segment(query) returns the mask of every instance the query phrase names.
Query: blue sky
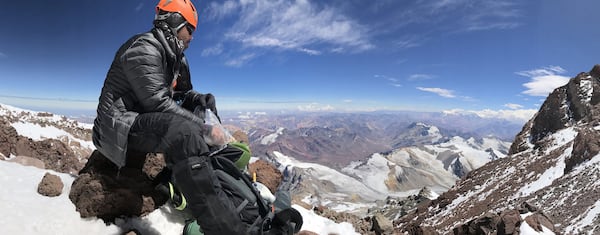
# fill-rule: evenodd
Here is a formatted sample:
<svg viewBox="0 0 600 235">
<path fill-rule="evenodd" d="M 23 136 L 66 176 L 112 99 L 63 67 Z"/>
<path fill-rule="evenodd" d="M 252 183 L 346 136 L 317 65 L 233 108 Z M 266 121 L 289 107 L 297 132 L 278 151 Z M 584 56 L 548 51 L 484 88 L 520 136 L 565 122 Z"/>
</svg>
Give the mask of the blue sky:
<svg viewBox="0 0 600 235">
<path fill-rule="evenodd" d="M 513 1 L 508 0 L 357 0 L 230 0 L 226 1 L 193 1 L 200 12 L 199 27 L 186 54 L 190 62 L 194 89 L 204 93 L 210 92 L 216 95 L 219 109 L 287 109 L 311 111 L 354 111 L 377 110 L 459 111 L 491 116 L 528 116 L 537 110 L 549 92 L 580 72 L 588 72 L 598 61 L 600 31 L 594 29 L 600 2 L 591 0 L 562 1 L 558 0 Z M 82 0 L 78 1 L 11 1 L 4 3 L 0 23 L 3 32 L 0 36 L 0 103 L 29 108 L 56 110 L 71 109 L 94 110 L 107 70 L 118 47 L 131 36 L 150 29 L 156 2 L 139 0 L 107 1 Z"/>
</svg>

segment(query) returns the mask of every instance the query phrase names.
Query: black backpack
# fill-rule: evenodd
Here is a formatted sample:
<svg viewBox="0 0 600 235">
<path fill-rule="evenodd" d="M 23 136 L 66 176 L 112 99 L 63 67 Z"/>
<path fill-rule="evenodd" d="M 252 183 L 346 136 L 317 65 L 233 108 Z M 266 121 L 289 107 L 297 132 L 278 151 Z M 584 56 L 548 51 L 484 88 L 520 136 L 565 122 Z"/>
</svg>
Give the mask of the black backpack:
<svg viewBox="0 0 600 235">
<path fill-rule="evenodd" d="M 303 222 L 302 217 L 299 212 L 291 207 L 289 191 L 281 190 L 275 193 L 277 199 L 273 203 L 263 200 L 258 190 L 253 185 L 250 176 L 239 169 L 234 163 L 241 154 L 241 150 L 233 147 L 227 147 L 214 152 L 208 158 L 203 170 L 208 171 L 206 178 L 213 182 L 208 182 L 215 190 L 203 191 L 202 197 L 212 198 L 212 204 L 216 209 L 214 218 L 197 218 L 197 221 L 189 220 L 184 229 L 184 234 L 194 235 L 201 234 L 221 234 L 220 231 L 207 231 L 202 229 L 202 225 L 221 224 L 227 224 L 233 227 L 232 230 L 239 231 L 244 231 L 243 234 L 293 234 L 299 232 Z M 176 186 L 177 182 L 168 181 L 170 199 L 176 208 L 181 210 L 185 208 L 186 196 L 179 193 Z M 218 211 L 224 208 L 235 208 L 235 211 Z M 231 219 L 231 214 L 238 215 Z M 164 185 L 162 191 L 165 191 Z M 230 206 L 222 206 L 226 204 Z"/>
</svg>

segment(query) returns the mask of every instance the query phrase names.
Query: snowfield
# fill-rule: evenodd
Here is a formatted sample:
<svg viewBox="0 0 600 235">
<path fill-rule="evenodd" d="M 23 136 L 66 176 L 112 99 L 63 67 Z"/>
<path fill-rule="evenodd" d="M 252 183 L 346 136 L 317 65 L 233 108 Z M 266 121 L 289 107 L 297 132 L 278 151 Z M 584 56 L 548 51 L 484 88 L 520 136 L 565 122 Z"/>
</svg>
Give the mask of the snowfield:
<svg viewBox="0 0 600 235">
<path fill-rule="evenodd" d="M 182 234 L 185 219 L 179 212 L 166 205 L 144 217 L 117 220 L 115 224 L 106 225 L 101 219 L 94 218 L 82 219 L 68 197 L 71 185 L 75 178 L 70 175 L 4 161 L 0 161 L 0 184 L 4 188 L 0 193 L 0 234 L 55 234 L 68 235 L 91 234 L 120 234 L 134 228 L 138 230 L 145 235 L 157 235 Z M 357 234 L 351 224 L 343 222 L 338 223 L 317 215 L 313 212 L 296 205 L 292 205 L 302 214 L 304 221 L 302 229 L 315 232 L 319 234 Z M 46 172 L 59 176 L 63 182 L 64 186 L 61 196 L 56 197 L 46 197 L 37 193 L 37 187 Z"/>
</svg>

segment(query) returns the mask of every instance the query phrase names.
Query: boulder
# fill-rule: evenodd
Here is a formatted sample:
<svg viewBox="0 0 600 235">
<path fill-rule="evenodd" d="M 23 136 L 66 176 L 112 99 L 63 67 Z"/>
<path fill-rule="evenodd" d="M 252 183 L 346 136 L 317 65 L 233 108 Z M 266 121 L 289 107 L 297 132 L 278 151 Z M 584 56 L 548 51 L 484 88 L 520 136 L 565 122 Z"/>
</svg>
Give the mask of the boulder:
<svg viewBox="0 0 600 235">
<path fill-rule="evenodd" d="M 79 177 L 73 182 L 69 196 L 76 208 L 82 218 L 95 217 L 101 218 L 107 221 L 114 221 L 115 217 L 126 216 L 143 216 L 157 209 L 167 201 L 167 196 L 155 189 L 157 184 L 154 180 L 166 165 L 163 156 L 159 154 L 151 154 L 129 153 L 126 165 L 120 169 L 98 151 L 94 151 L 85 166 L 79 173 Z"/>
<path fill-rule="evenodd" d="M 371 220 L 372 224 L 371 230 L 375 232 L 375 234 L 379 235 L 384 234 L 392 234 L 394 229 L 392 222 L 380 213 L 376 213 Z"/>
<path fill-rule="evenodd" d="M 256 173 L 256 180 L 268 187 L 271 192 L 276 192 L 278 187 L 283 179 L 283 175 L 276 167 L 269 163 L 263 160 L 259 160 L 248 165 L 248 171 L 251 175 Z"/>
<path fill-rule="evenodd" d="M 55 197 L 61 195 L 64 185 L 62 181 L 58 176 L 48 173 L 46 173 L 43 177 L 41 181 L 38 185 L 38 189 L 37 190 L 39 194 L 50 197 Z"/>
</svg>

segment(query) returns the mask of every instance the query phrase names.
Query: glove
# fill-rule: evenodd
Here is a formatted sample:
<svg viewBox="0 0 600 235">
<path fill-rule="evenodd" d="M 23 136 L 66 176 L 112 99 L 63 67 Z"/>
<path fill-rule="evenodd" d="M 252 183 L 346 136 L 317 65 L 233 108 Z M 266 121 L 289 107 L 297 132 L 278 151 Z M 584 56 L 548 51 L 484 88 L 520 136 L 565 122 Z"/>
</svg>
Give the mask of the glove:
<svg viewBox="0 0 600 235">
<path fill-rule="evenodd" d="M 209 93 L 205 94 L 202 94 L 192 90 L 189 90 L 185 95 L 185 97 L 182 103 L 182 107 L 188 110 L 193 112 L 197 109 L 203 110 L 210 109 L 217 117 L 220 123 L 221 120 L 217 112 L 216 103 L 214 95 Z M 199 117 L 205 120 L 204 112 L 199 112 Z"/>
</svg>

